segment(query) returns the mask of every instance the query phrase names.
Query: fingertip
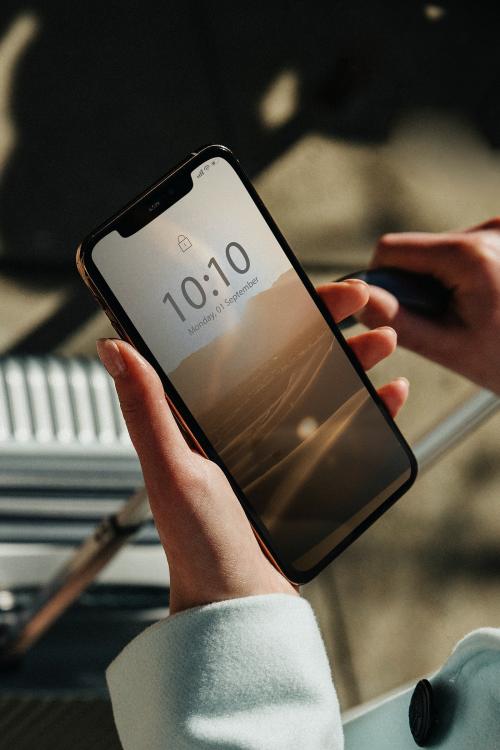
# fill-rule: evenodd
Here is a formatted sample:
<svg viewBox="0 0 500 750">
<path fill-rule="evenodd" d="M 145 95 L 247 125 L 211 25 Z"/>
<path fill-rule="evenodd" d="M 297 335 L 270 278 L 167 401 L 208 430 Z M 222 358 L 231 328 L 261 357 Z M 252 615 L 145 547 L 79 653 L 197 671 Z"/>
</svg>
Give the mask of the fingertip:
<svg viewBox="0 0 500 750">
<path fill-rule="evenodd" d="M 356 294 L 357 304 L 360 306 L 365 306 L 369 300 L 370 294 L 370 286 L 364 280 L 360 279 L 352 278 L 354 279 L 347 279 L 341 283 L 345 284 L 350 292 Z"/>
<path fill-rule="evenodd" d="M 393 382 L 398 390 L 401 401 L 400 408 L 404 405 L 409 395 L 410 387 L 410 383 L 408 379 L 404 376 L 400 376 Z"/>
<path fill-rule="evenodd" d="M 115 379 L 125 373 L 127 368 L 117 344 L 117 340 L 110 338 L 101 338 L 96 341 L 96 347 L 98 356 L 101 362 L 109 374 Z"/>
<path fill-rule="evenodd" d="M 154 370 L 150 364 L 138 351 L 135 347 L 128 342 L 121 339 L 112 339 L 119 351 L 121 356 L 123 359 L 127 368 L 134 366 L 149 370 Z"/>
<path fill-rule="evenodd" d="M 370 295 L 370 287 L 366 282 L 361 279 L 343 279 L 340 281 L 331 281 L 326 284 L 320 284 L 317 288 L 318 293 L 328 296 L 332 296 L 340 294 L 347 295 L 355 301 L 355 304 L 359 304 L 358 300 L 364 300 L 361 304 L 365 304 Z"/>
<path fill-rule="evenodd" d="M 99 339 L 96 345 L 98 353 L 103 364 L 113 378 L 122 413 L 132 441 L 140 459 L 146 481 L 156 488 L 157 480 L 161 483 L 166 475 L 173 476 L 180 461 L 185 461 L 189 452 L 187 444 L 176 422 L 159 376 L 155 370 L 130 343 L 118 339 Z"/>
<path fill-rule="evenodd" d="M 391 386 L 401 401 L 401 407 L 406 400 L 409 394 L 410 384 L 408 379 L 404 376 L 400 376 L 392 381 L 389 385 Z"/>
<path fill-rule="evenodd" d="M 399 303 L 395 295 L 390 292 L 386 289 L 370 283 L 369 288 L 369 295 L 371 304 L 376 305 L 387 310 L 389 312 L 398 311 Z"/>
<path fill-rule="evenodd" d="M 364 290 L 369 291 L 369 285 L 364 281 L 360 279 L 341 279 L 343 280 L 326 282 L 317 286 L 317 290 L 319 294 L 328 294 L 333 293 L 340 288 L 347 290 L 348 289 L 358 288 L 358 290 Z"/>
<path fill-rule="evenodd" d="M 398 340 L 398 335 L 395 329 L 391 326 L 387 325 L 384 325 L 379 327 L 374 329 L 374 330 L 382 333 L 385 338 L 388 349 L 389 349 L 388 354 L 394 352 L 397 346 Z"/>
<path fill-rule="evenodd" d="M 397 333 L 394 327 L 389 325 L 384 325 L 379 327 L 379 330 L 387 332 L 392 336 L 396 337 L 397 339 Z"/>
<path fill-rule="evenodd" d="M 346 340 L 365 370 L 369 370 L 383 360 L 388 357 L 395 351 L 397 344 L 397 335 L 394 329 L 389 326 L 382 326 L 369 331 L 365 331 Z"/>
<path fill-rule="evenodd" d="M 338 322 L 349 316 L 354 314 L 359 310 L 366 305 L 369 297 L 369 288 L 367 284 L 358 280 L 351 280 L 356 283 L 346 280 L 319 285 L 317 291 L 328 308 L 334 319 Z"/>
<path fill-rule="evenodd" d="M 406 402 L 409 394 L 409 380 L 402 376 L 381 387 L 378 391 L 379 395 L 385 403 L 386 407 L 393 418 L 395 418 Z"/>
<path fill-rule="evenodd" d="M 159 391 L 163 394 L 163 385 L 157 372 L 154 368 L 139 352 L 132 344 L 120 339 L 112 339 L 117 348 L 124 363 L 125 370 L 124 375 L 131 376 L 131 379 L 137 383 L 143 383 L 149 387 Z"/>
<path fill-rule="evenodd" d="M 155 370 L 133 346 L 127 342 L 120 339 L 111 338 L 97 339 L 96 346 L 98 355 L 102 363 L 114 381 L 120 400 L 126 398 L 127 394 L 141 392 L 143 399 L 150 395 L 155 398 L 164 393 L 160 377 Z"/>
<path fill-rule="evenodd" d="M 353 285 L 357 285 L 361 286 L 368 287 L 368 285 L 366 281 L 362 279 L 358 278 L 348 278 L 339 283 L 345 283 Z"/>
<path fill-rule="evenodd" d="M 406 403 L 409 396 L 410 387 L 410 383 L 408 379 L 404 377 L 398 377 L 397 381 L 399 392 L 399 404 L 395 412 L 395 417 Z"/>
<path fill-rule="evenodd" d="M 382 327 L 389 327 L 389 325 L 396 316 L 400 308 L 399 303 L 396 297 L 385 289 L 373 285 L 369 285 L 369 295 L 365 307 L 359 312 L 357 316 L 360 321 L 369 328 Z"/>
</svg>

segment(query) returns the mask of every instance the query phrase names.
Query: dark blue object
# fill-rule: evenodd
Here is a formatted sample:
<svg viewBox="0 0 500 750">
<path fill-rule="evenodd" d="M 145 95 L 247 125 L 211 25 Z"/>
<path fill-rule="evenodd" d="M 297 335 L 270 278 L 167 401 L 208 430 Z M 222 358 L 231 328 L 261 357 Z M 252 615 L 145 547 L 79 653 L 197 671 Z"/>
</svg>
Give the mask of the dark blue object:
<svg viewBox="0 0 500 750">
<path fill-rule="evenodd" d="M 451 291 L 440 282 L 432 276 L 405 271 L 397 268 L 383 267 L 350 273 L 337 280 L 340 281 L 352 278 L 357 278 L 387 290 L 395 296 L 402 305 L 412 312 L 430 318 L 437 319 L 443 317 L 449 309 L 451 298 Z M 358 321 L 352 316 L 339 323 L 342 330 L 348 328 Z"/>
<path fill-rule="evenodd" d="M 417 684 L 412 696 L 409 708 L 409 722 L 412 735 L 417 745 L 421 747 L 425 747 L 429 741 L 432 729 L 435 722 L 435 714 L 432 685 L 428 680 L 422 679 Z"/>
</svg>

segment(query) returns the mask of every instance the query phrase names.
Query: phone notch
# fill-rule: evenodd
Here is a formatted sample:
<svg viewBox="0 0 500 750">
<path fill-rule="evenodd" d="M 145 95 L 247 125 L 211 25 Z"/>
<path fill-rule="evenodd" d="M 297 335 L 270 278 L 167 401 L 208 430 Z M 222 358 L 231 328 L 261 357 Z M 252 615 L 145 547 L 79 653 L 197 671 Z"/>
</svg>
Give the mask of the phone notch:
<svg viewBox="0 0 500 750">
<path fill-rule="evenodd" d="M 162 213 L 190 192 L 193 187 L 193 181 L 189 170 L 180 170 L 170 177 L 168 177 L 144 196 L 119 219 L 115 227 L 121 236 L 125 238 L 130 237 L 155 219 Z"/>
</svg>

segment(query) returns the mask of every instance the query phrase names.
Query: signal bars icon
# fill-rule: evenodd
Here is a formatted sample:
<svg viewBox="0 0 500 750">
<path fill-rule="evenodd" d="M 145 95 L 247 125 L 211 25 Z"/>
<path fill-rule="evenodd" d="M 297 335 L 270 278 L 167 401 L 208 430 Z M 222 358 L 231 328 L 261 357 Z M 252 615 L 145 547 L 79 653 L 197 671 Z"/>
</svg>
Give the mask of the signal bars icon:
<svg viewBox="0 0 500 750">
<path fill-rule="evenodd" d="M 205 173 L 210 169 L 210 165 L 209 164 L 205 164 L 199 171 L 196 176 L 198 179 L 204 176 Z"/>
</svg>

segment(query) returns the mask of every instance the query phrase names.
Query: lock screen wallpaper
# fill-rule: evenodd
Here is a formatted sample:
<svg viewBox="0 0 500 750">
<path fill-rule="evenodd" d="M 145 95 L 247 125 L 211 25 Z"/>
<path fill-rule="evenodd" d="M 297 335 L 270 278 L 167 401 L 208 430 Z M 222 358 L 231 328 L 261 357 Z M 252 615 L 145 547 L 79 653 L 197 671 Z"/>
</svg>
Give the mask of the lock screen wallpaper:
<svg viewBox="0 0 500 750">
<path fill-rule="evenodd" d="M 127 239 L 114 230 L 99 241 L 92 251 L 93 261 L 267 529 L 277 555 L 300 571 L 308 571 L 410 478 L 411 470 L 408 455 L 370 396 L 236 172 L 226 160 L 218 156 L 192 171 L 193 189 L 154 220 Z"/>
</svg>

